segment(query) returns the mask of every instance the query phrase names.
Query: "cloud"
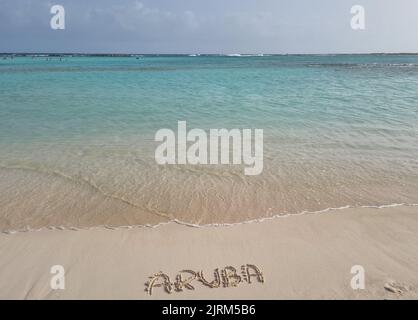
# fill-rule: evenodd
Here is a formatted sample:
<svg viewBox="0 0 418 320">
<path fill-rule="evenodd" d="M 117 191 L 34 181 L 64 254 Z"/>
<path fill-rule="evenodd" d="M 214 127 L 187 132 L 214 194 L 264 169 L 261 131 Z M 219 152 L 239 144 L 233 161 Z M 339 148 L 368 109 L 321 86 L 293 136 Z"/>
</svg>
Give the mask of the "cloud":
<svg viewBox="0 0 418 320">
<path fill-rule="evenodd" d="M 367 13 L 367 31 L 360 33 L 355 33 L 349 28 L 351 0 L 322 0 L 318 1 L 304 0 L 209 0 L 58 0 L 0 0 L 0 51 L 107 52 L 179 53 L 196 52 L 218 53 L 243 52 L 253 53 L 266 52 L 286 53 L 291 52 L 315 52 L 320 53 L 331 52 L 418 51 L 418 42 L 410 40 L 416 38 L 418 1 L 414 0 L 407 0 L 396 2 L 392 0 L 363 0 Z M 49 24 L 51 18 L 50 7 L 57 3 L 64 5 L 66 12 L 66 31 L 52 31 Z"/>
</svg>

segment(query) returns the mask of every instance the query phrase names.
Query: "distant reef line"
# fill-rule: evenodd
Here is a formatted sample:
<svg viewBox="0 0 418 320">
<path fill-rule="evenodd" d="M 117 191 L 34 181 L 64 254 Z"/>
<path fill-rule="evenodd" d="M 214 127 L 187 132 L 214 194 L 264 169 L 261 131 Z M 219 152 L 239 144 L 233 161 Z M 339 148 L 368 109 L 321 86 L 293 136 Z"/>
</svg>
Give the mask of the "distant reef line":
<svg viewBox="0 0 418 320">
<path fill-rule="evenodd" d="M 72 53 L 70 52 L 66 53 L 28 52 L 0 52 L 0 56 L 29 57 L 141 57 L 139 56 L 148 57 L 153 57 L 157 56 L 170 57 L 199 56 L 215 57 L 218 56 L 229 56 L 232 54 L 216 53 L 209 54 L 207 53 L 199 53 L 201 54 L 187 53 L 172 54 L 164 53 L 152 53 L 154 54 L 146 53 Z M 405 53 L 401 52 L 397 53 L 383 53 L 377 52 L 375 53 L 280 53 L 264 53 L 264 55 L 269 56 L 321 56 L 334 55 L 338 56 L 357 55 L 418 55 L 418 52 L 415 53 L 411 52 Z M 249 53 L 240 53 L 240 55 L 247 55 L 254 56 L 257 54 Z"/>
</svg>

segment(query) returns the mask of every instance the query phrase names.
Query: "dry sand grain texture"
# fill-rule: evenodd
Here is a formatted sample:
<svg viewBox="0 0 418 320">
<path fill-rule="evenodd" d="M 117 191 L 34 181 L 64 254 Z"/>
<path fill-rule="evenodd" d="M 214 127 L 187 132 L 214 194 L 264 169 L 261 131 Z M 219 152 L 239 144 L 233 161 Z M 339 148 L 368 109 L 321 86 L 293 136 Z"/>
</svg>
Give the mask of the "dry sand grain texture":
<svg viewBox="0 0 418 320">
<path fill-rule="evenodd" d="M 0 298 L 35 299 L 195 299 L 201 298 L 220 299 L 290 299 L 294 298 L 311 299 L 317 298 L 346 299 L 418 299 L 418 207 L 402 207 L 375 209 L 368 208 L 338 210 L 320 214 L 309 214 L 227 227 L 189 227 L 173 223 L 154 228 L 112 229 L 101 228 L 85 230 L 43 230 L 0 235 Z M 210 288 L 197 281 L 192 282 L 193 290 L 186 288 L 179 292 L 166 293 L 162 287 L 154 288 L 151 296 L 145 291 L 146 283 L 152 275 L 161 271 L 169 276 L 173 283 L 180 270 L 203 271 L 210 281 L 214 279 L 214 269 L 232 266 L 238 270 L 245 264 L 253 264 L 260 268 L 264 277 L 264 284 L 254 278 L 251 284 L 243 282 L 233 287 Z M 65 269 L 65 290 L 52 290 L 50 284 L 51 277 L 50 268 L 54 265 L 62 265 Z M 365 290 L 353 290 L 349 284 L 353 276 L 350 272 L 352 265 L 362 265 L 365 271 Z"/>
</svg>

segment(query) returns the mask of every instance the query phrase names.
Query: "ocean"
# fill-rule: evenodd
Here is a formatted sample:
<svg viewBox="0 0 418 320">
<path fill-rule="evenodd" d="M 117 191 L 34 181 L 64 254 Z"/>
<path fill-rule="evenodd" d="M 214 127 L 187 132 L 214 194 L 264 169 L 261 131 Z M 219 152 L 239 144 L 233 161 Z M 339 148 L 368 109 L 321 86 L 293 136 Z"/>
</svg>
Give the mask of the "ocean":
<svg viewBox="0 0 418 320">
<path fill-rule="evenodd" d="M 86 228 L 101 226 L 118 226 L 155 225 L 170 221 L 193 225 L 231 224 L 279 216 L 323 211 L 332 208 L 371 206 L 409 205 L 418 203 L 418 55 L 231 55 L 171 56 L 148 55 L 127 57 L 85 56 L 0 58 L 0 230 L 38 229 L 47 227 Z M 245 176 L 242 165 L 158 165 L 153 157 L 156 148 L 155 133 L 162 128 L 176 129 L 179 121 L 187 121 L 188 128 L 199 128 L 207 131 L 213 128 L 258 128 L 264 131 L 264 171 L 258 176 Z"/>
</svg>

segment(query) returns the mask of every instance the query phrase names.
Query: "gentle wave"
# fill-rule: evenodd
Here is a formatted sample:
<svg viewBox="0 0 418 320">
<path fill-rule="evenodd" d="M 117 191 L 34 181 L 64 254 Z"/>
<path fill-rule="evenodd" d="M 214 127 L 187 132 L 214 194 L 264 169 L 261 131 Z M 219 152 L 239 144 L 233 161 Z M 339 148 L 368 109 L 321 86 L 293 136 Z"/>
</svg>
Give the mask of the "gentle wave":
<svg viewBox="0 0 418 320">
<path fill-rule="evenodd" d="M 222 55 L 220 56 L 231 57 L 267 57 L 272 55 L 258 54 L 225 54 L 227 55 Z"/>
<path fill-rule="evenodd" d="M 369 68 L 370 67 L 378 68 L 397 67 L 407 67 L 414 68 L 418 67 L 418 63 L 310 63 L 306 66 L 313 67 L 344 67 L 348 68 L 365 67 Z"/>
<path fill-rule="evenodd" d="M 20 58 L 0 63 L 1 88 L 0 119 L 0 163 L 32 166 L 49 173 L 50 177 L 24 172 L 20 181 L 20 172 L 5 173 L 12 183 L 6 185 L 7 180 L 0 185 L 11 198 L 2 197 L 3 228 L 19 229 L 29 225 L 38 228 L 50 225 L 84 226 L 140 224 L 179 220 L 203 225 L 218 222 L 236 223 L 240 221 L 260 218 L 282 212 L 297 212 L 350 205 L 364 205 L 390 203 L 416 203 L 418 182 L 416 137 L 418 56 L 290 56 L 263 58 L 251 58 L 239 53 L 245 58 L 211 57 L 161 57 L 137 60 L 133 58 L 72 58 L 62 62 Z M 154 160 L 153 136 L 159 128 L 176 126 L 178 120 L 186 120 L 196 128 L 262 128 L 265 132 L 265 163 L 263 176 L 247 178 L 242 175 L 241 166 L 213 171 L 211 167 L 184 166 L 156 167 Z M 70 197 L 50 188 L 49 181 L 58 181 L 59 190 L 69 191 Z M 98 208 L 86 224 L 75 219 L 87 217 L 91 208 Z M 56 175 L 74 181 L 70 183 L 51 175 L 54 170 Z M 78 201 L 85 206 L 81 208 L 70 206 Z M 56 211 L 54 206 L 69 210 L 68 220 L 65 210 Z M 162 214 L 162 220 L 149 212 Z M 133 214 L 124 218 L 123 210 Z M 152 160 L 145 164 L 140 158 Z"/>
<path fill-rule="evenodd" d="M 126 67 L 114 66 L 112 67 L 43 67 L 21 68 L 0 68 L 0 73 L 23 73 L 52 72 L 61 72 L 76 73 L 83 72 L 81 73 L 94 72 L 148 72 L 175 71 L 178 69 L 174 67 L 140 67 L 130 66 Z"/>
<path fill-rule="evenodd" d="M 406 203 L 394 203 L 390 204 L 380 205 L 372 206 L 374 205 L 360 206 L 352 206 L 348 205 L 335 208 L 328 208 L 316 211 L 304 211 L 297 213 L 289 213 L 277 214 L 270 217 L 266 217 L 257 219 L 253 219 L 234 223 L 218 223 L 204 224 L 200 225 L 186 222 L 175 219 L 166 222 L 162 222 L 155 225 L 148 224 L 142 225 L 137 225 L 117 226 L 115 227 L 104 225 L 82 228 L 84 227 L 75 227 L 53 226 L 44 227 L 37 229 L 27 228 L 16 230 L 3 230 L 2 233 L 10 235 L 25 232 L 38 232 L 48 230 L 75 231 L 84 231 L 101 229 L 118 230 L 144 228 L 152 228 L 152 229 L 171 224 L 178 224 L 186 227 L 199 228 L 224 227 L 231 227 L 248 224 L 256 223 L 260 223 L 281 218 L 286 218 L 296 216 L 316 214 L 320 214 L 335 211 L 335 212 L 348 209 L 381 209 L 399 207 L 414 207 L 418 205 L 414 203 L 410 204 Z"/>
</svg>

